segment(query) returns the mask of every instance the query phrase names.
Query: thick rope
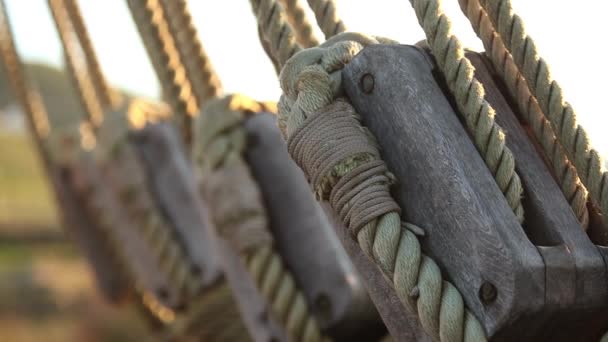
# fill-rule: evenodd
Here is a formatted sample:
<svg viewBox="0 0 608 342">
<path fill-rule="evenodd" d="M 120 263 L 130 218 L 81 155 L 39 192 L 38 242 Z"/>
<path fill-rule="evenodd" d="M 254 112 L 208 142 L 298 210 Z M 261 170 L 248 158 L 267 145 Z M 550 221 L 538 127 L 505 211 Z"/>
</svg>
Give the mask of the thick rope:
<svg viewBox="0 0 608 342">
<path fill-rule="evenodd" d="M 220 79 L 201 43 L 185 0 L 161 0 L 161 4 L 166 14 L 166 18 L 177 48 L 183 61 L 186 72 L 192 83 L 193 92 L 197 99 L 200 108 L 209 100 L 218 97 L 222 92 L 222 87 Z"/>
<path fill-rule="evenodd" d="M 128 2 L 132 16 L 136 24 L 160 82 L 165 100 L 169 103 L 174 115 L 175 120 L 183 138 L 188 145 L 191 140 L 191 119 L 199 112 L 199 105 L 193 92 L 193 88 L 177 49 L 175 40 L 171 34 L 166 18 L 166 14 L 158 0 L 129 0 Z"/>
<path fill-rule="evenodd" d="M 283 5 L 288 21 L 294 32 L 297 43 L 301 46 L 305 48 L 316 46 L 320 43 L 313 33 L 313 28 L 307 17 L 300 0 L 281 0 L 281 4 Z"/>
<path fill-rule="evenodd" d="M 270 303 L 271 313 L 284 328 L 291 340 L 298 341 L 323 341 L 324 338 L 315 319 L 310 313 L 303 295 L 297 287 L 292 276 L 283 263 L 281 257 L 274 248 L 261 193 L 242 156 L 247 144 L 246 134 L 241 124 L 247 113 L 260 111 L 265 107 L 244 97 L 233 95 L 221 100 L 209 102 L 203 114 L 197 118 L 194 154 L 192 158 L 195 162 L 202 180 L 202 193 L 212 206 L 209 211 L 219 233 L 244 260 L 246 266 L 262 296 Z"/>
<path fill-rule="evenodd" d="M 301 49 L 297 44 L 292 31 L 290 27 L 286 21 L 284 11 L 280 4 L 275 0 L 250 0 L 251 5 L 261 31 L 264 38 L 268 44 L 268 50 L 272 53 L 280 67 L 283 66 L 288 59 Z"/>
<path fill-rule="evenodd" d="M 392 283 L 396 293 L 406 307 L 416 313 L 424 330 L 436 341 L 485 341 L 485 334 L 478 320 L 466 309 L 462 296 L 452 284 L 443 280 L 440 269 L 434 261 L 422 253 L 420 244 L 413 231 L 421 230 L 408 223 L 402 225 L 399 208 L 390 195 L 389 188 L 394 178 L 382 160 L 374 136 L 360 123 L 360 117 L 345 99 L 335 100 L 341 92 L 341 69 L 366 45 L 391 42 L 358 34 L 346 33 L 330 39 L 319 47 L 301 51 L 288 61 L 281 73 L 281 86 L 284 92 L 279 105 L 279 117 L 282 130 L 288 141 L 288 149 L 295 161 L 304 171 L 319 198 L 329 200 L 358 242 L 363 252 L 374 261 Z"/>
<path fill-rule="evenodd" d="M 536 138 L 539 142 L 551 164 L 556 180 L 583 228 L 587 228 L 589 221 L 587 205 L 587 190 L 583 187 L 575 167 L 571 164 L 550 123 L 544 115 L 536 98 L 531 94 L 525 79 L 519 70 L 501 38 L 495 30 L 486 12 L 477 0 L 459 0 L 461 8 L 471 22 L 473 28 L 482 41 L 489 57 L 495 69 L 504 81 L 509 92 L 516 101 L 520 112 L 525 120 L 530 126 Z"/>
<path fill-rule="evenodd" d="M 315 16 L 317 23 L 327 39 L 328 39 L 338 34 L 346 31 L 346 27 L 345 25 L 338 15 L 335 4 L 333 0 L 307 0 Z"/>
<path fill-rule="evenodd" d="M 97 96 L 95 87 L 88 71 L 82 67 L 81 62 L 83 62 L 82 53 L 76 43 L 72 38 L 75 33 L 75 30 L 71 23 L 63 0 L 47 0 L 52 13 L 56 27 L 58 31 L 65 55 L 67 66 L 83 107 L 94 127 L 99 127 L 104 119 L 103 107 Z"/>
<path fill-rule="evenodd" d="M 72 25 L 80 44 L 91 80 L 102 108 L 107 109 L 115 108 L 119 101 L 118 94 L 113 91 L 109 86 L 102 72 L 92 44 L 81 14 L 80 9 L 76 0 L 64 0 L 65 6 Z"/>
<path fill-rule="evenodd" d="M 600 155 L 591 145 L 586 132 L 583 127 L 577 123 L 575 111 L 569 103 L 564 100 L 562 90 L 558 83 L 552 78 L 546 61 L 539 56 L 537 48 L 533 40 L 526 32 L 521 18 L 514 13 L 510 1 L 506 0 L 481 0 L 481 5 L 489 17 L 528 85 L 530 92 L 537 100 L 543 113 L 552 125 L 558 139 L 565 150 L 569 158 L 574 164 L 583 183 L 589 192 L 595 204 L 599 206 L 603 214 L 608 214 L 608 172 L 603 169 L 603 165 Z"/>
<path fill-rule="evenodd" d="M 464 50 L 456 37 L 452 34 L 449 20 L 440 6 L 439 0 L 410 0 L 420 23 L 426 35 L 428 43 L 439 67 L 445 76 L 448 87 L 453 94 L 460 112 L 464 116 L 466 127 L 472 136 L 474 143 L 494 177 L 499 187 L 505 196 L 509 205 L 520 222 L 523 222 L 524 212 L 521 200 L 523 190 L 520 179 L 515 170 L 515 163 L 513 155 L 505 143 L 505 135 L 494 119 L 495 112 L 491 105 L 486 101 L 483 86 L 474 76 L 474 68 L 470 62 L 465 56 Z"/>
</svg>

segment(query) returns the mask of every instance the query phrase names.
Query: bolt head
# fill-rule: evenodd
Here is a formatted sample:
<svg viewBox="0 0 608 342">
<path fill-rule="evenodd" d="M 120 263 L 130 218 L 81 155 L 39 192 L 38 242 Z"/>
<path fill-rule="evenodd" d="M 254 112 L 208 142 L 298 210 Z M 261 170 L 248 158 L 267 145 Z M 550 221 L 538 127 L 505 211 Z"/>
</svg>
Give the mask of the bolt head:
<svg viewBox="0 0 608 342">
<path fill-rule="evenodd" d="M 375 81 L 373 75 L 369 73 L 366 73 L 361 77 L 360 82 L 361 91 L 366 94 L 369 94 L 373 92 L 375 84 Z"/>
</svg>

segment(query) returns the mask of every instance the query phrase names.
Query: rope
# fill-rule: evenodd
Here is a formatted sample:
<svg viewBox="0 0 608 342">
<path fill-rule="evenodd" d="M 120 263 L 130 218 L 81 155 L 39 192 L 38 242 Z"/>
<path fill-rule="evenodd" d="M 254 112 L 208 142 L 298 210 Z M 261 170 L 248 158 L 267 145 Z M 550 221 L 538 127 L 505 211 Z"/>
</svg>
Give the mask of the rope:
<svg viewBox="0 0 608 342">
<path fill-rule="evenodd" d="M 170 32 L 165 13 L 158 0 L 128 0 L 130 10 L 160 82 L 165 100 L 169 103 L 182 136 L 188 146 L 191 141 L 191 119 L 199 110 L 199 105 L 193 93 L 193 88 L 179 54 L 173 37 Z"/>
<path fill-rule="evenodd" d="M 564 100 L 563 94 L 560 86 L 550 75 L 549 68 L 545 60 L 539 56 L 537 48 L 533 40 L 525 31 L 522 19 L 513 12 L 510 1 L 500 0 L 481 0 L 481 5 L 485 10 L 514 61 L 527 83 L 531 94 L 536 98 L 546 118 L 552 125 L 557 137 L 570 159 L 574 164 L 582 181 L 596 204 L 600 207 L 603 214 L 608 214 L 608 172 L 604 171 L 600 155 L 590 144 L 586 131 L 577 123 L 575 111 L 569 103 Z"/>
<path fill-rule="evenodd" d="M 52 13 L 56 27 L 58 31 L 65 55 L 67 66 L 83 107 L 94 127 L 99 127 L 103 120 L 103 106 L 97 97 L 94 85 L 89 74 L 78 62 L 83 62 L 82 53 L 76 43 L 72 38 L 75 30 L 71 23 L 63 0 L 47 0 Z"/>
<path fill-rule="evenodd" d="M 333 0 L 308 0 L 308 3 L 314 13 L 317 23 L 327 39 L 328 39 L 338 34 L 346 31 L 346 27 L 342 20 L 338 16 L 335 4 Z"/>
<path fill-rule="evenodd" d="M 220 79 L 216 72 L 199 39 L 185 0 L 161 0 L 161 4 L 167 19 L 171 33 L 184 65 L 186 72 L 192 83 L 193 92 L 201 108 L 210 99 L 218 97 L 222 91 L 222 87 Z"/>
<path fill-rule="evenodd" d="M 279 66 L 283 66 L 288 59 L 301 49 L 296 43 L 291 29 L 285 20 L 283 10 L 279 3 L 275 0 L 250 0 L 251 5 L 259 26 L 260 30 L 268 44 L 268 48 L 273 55 Z"/>
<path fill-rule="evenodd" d="M 441 8 L 438 0 L 410 0 L 420 23 L 426 35 L 429 45 L 439 67 L 445 76 L 448 87 L 453 94 L 460 112 L 464 116 L 466 127 L 473 137 L 473 141 L 488 167 L 494 176 L 496 181 L 520 223 L 523 222 L 524 212 L 521 200 L 523 190 L 520 179 L 515 170 L 515 163 L 512 153 L 505 144 L 505 135 L 494 119 L 495 113 L 491 105 L 486 101 L 483 86 L 474 76 L 474 68 L 470 62 L 465 56 L 464 51 L 459 41 L 451 32 L 449 20 Z"/>
<path fill-rule="evenodd" d="M 202 193 L 211 207 L 210 213 L 220 236 L 228 241 L 230 246 L 240 254 L 261 295 L 270 303 L 271 313 L 283 327 L 292 341 L 323 341 L 324 339 L 315 318 L 311 315 L 303 295 L 297 287 L 290 272 L 286 269 L 279 254 L 274 250 L 272 236 L 268 228 L 267 216 L 260 191 L 254 180 L 242 155 L 247 143 L 246 134 L 241 124 L 247 113 L 262 111 L 264 106 L 241 96 L 233 95 L 220 100 L 210 102 L 196 122 L 196 141 L 193 157 L 202 179 Z"/>
<path fill-rule="evenodd" d="M 319 198 L 329 200 L 357 241 L 364 253 L 374 261 L 392 283 L 396 293 L 406 307 L 416 313 L 424 330 L 436 341 L 485 341 L 485 334 L 478 320 L 466 309 L 461 295 L 453 285 L 443 279 L 439 268 L 433 260 L 422 253 L 420 244 L 413 231 L 421 230 L 408 223 L 402 225 L 399 208 L 390 195 L 389 188 L 394 178 L 382 161 L 375 137 L 360 123 L 360 117 L 345 99 L 335 100 L 341 90 L 341 69 L 366 45 L 392 42 L 353 33 L 344 33 L 329 39 L 318 48 L 305 49 L 292 57 L 281 71 L 281 86 L 284 92 L 279 105 L 279 117 L 283 134 L 287 137 L 289 152 L 305 173 Z"/>
<path fill-rule="evenodd" d="M 16 49 L 13 38 L 13 33 L 11 29 L 4 0 L 0 0 L 0 56 L 6 69 L 8 79 L 17 99 L 24 110 L 28 124 L 36 142 L 41 155 L 45 160 L 44 146 L 43 141 L 48 137 L 50 130 L 50 126 L 47 113 L 39 93 L 30 85 L 26 81 L 25 73 Z"/>
<path fill-rule="evenodd" d="M 281 4 L 282 4 L 286 14 L 288 22 L 293 29 L 297 43 L 301 46 L 306 48 L 316 46 L 320 43 L 319 42 L 314 34 L 312 26 L 308 20 L 305 11 L 301 4 L 300 0 L 281 0 Z"/>
<path fill-rule="evenodd" d="M 525 120 L 530 126 L 536 138 L 540 143 L 553 169 L 553 174 L 556 180 L 583 228 L 587 228 L 589 221 L 588 211 L 586 206 L 587 200 L 587 191 L 582 185 L 576 169 L 569 160 L 562 146 L 558 141 L 551 124 L 544 115 L 536 98 L 531 94 L 525 79 L 520 72 L 502 39 L 494 29 L 486 11 L 481 6 L 478 0 L 460 0 L 459 2 L 462 10 L 469 19 L 475 31 L 482 41 L 489 57 L 493 65 L 505 83 L 511 96 L 516 99 L 517 105 Z"/>
<path fill-rule="evenodd" d="M 66 11 L 80 44 L 92 83 L 102 108 L 115 108 L 119 101 L 118 94 L 112 91 L 112 90 L 108 85 L 101 71 L 101 69 L 95 54 L 93 46 L 90 39 L 82 17 L 80 9 L 76 0 L 64 0 Z"/>
</svg>

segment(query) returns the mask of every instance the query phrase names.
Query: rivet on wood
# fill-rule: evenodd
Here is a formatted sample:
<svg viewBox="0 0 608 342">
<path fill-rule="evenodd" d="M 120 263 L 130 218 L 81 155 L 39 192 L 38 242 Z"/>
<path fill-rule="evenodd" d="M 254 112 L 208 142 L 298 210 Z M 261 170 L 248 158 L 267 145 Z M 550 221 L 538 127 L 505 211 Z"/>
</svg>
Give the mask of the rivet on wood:
<svg viewBox="0 0 608 342">
<path fill-rule="evenodd" d="M 479 290 L 479 296 L 483 304 L 489 304 L 496 300 L 497 296 L 497 290 L 495 286 L 491 283 L 487 281 L 483 282 Z"/>
<path fill-rule="evenodd" d="M 360 85 L 361 89 L 364 93 L 369 94 L 373 91 L 375 85 L 375 81 L 373 75 L 369 73 L 365 73 L 362 77 L 360 81 Z"/>
</svg>

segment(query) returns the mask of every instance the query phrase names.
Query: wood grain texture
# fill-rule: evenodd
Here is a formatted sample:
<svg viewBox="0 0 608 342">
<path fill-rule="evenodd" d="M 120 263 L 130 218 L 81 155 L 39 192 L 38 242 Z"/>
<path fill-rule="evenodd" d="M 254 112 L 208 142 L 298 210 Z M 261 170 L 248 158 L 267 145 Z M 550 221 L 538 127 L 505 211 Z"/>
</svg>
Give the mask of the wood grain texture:
<svg viewBox="0 0 608 342">
<path fill-rule="evenodd" d="M 291 271 L 299 287 L 303 292 L 313 313 L 324 330 L 337 341 L 350 341 L 354 339 L 373 340 L 380 338 L 386 331 L 362 284 L 361 277 L 353 266 L 331 226 L 320 209 L 302 172 L 290 158 L 285 144 L 276 125 L 275 117 L 270 114 L 258 114 L 247 119 L 244 124 L 248 134 L 248 145 L 245 156 L 254 177 L 260 187 L 269 218 L 270 226 L 278 250 L 287 266 Z"/>
<path fill-rule="evenodd" d="M 204 287 L 210 286 L 217 282 L 221 275 L 221 268 L 216 251 L 210 237 L 211 222 L 206 208 L 203 204 L 197 189 L 195 178 L 190 164 L 185 154 L 185 150 L 174 127 L 167 123 L 147 124 L 143 129 L 130 132 L 130 140 L 133 144 L 144 167 L 149 186 L 156 203 L 175 229 L 177 237 L 185 248 L 185 252 L 200 271 L 200 277 Z"/>
<path fill-rule="evenodd" d="M 433 66 L 420 48 L 405 46 L 372 46 L 363 50 L 343 71 L 343 83 L 347 94 L 362 117 L 363 122 L 378 139 L 383 158 L 398 180 L 394 194 L 403 211 L 404 219 L 423 228 L 427 233 L 421 240 L 423 250 L 436 260 L 446 278 L 453 282 L 463 295 L 467 305 L 480 320 L 490 337 L 526 313 L 539 311 L 543 306 L 545 281 L 544 263 L 536 248 L 528 239 L 458 118 L 433 76 Z M 482 303 L 479 295 L 483 283 L 496 287 L 496 297 Z M 375 78 L 372 92 L 363 92 L 360 88 L 360 80 L 366 73 Z"/>
<path fill-rule="evenodd" d="M 567 341 L 574 339 L 594 341 L 599 332 L 591 327 L 596 327 L 602 330 L 608 330 L 608 320 L 602 319 L 600 313 L 608 308 L 608 288 L 606 264 L 600 252 L 579 225 L 573 212 L 554 179 L 541 154 L 518 120 L 515 112 L 517 108 L 510 105 L 503 94 L 507 93 L 503 84 L 496 78 L 490 62 L 484 55 L 468 51 L 467 56 L 471 61 L 476 70 L 475 75 L 485 88 L 486 98 L 496 111 L 496 121 L 506 132 L 506 143 L 514 155 L 516 162 L 516 168 L 525 188 L 524 203 L 526 218 L 525 228 L 530 239 L 539 249 L 546 266 L 545 307 L 561 319 L 552 319 L 554 326 L 546 328 L 554 335 L 544 333 L 545 338 Z M 581 316 L 587 316 L 588 328 L 577 331 L 576 326 L 580 325 L 579 321 Z M 593 317 L 604 321 L 598 324 L 592 323 Z"/>
</svg>

